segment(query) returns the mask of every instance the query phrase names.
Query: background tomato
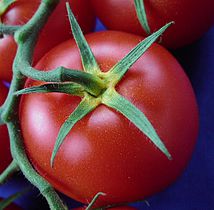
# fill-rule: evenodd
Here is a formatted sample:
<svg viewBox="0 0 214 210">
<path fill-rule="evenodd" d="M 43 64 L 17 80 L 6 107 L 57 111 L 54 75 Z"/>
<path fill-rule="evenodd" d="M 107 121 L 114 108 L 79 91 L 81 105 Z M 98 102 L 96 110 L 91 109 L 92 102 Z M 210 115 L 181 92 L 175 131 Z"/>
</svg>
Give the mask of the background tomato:
<svg viewBox="0 0 214 210">
<path fill-rule="evenodd" d="M 175 25 L 172 26 L 163 34 L 162 44 L 170 48 L 175 48 L 183 46 L 187 44 L 191 43 L 200 37 L 213 25 L 214 21 L 214 0 L 199 0 L 196 4 L 196 0 L 145 0 L 145 5 L 148 21 L 151 31 L 155 31 L 168 22 L 175 21 Z M 134 4 L 134 0 L 116 0 L 118 1 L 110 0 L 90 0 L 97 15 L 108 29 L 115 30 L 119 30 L 133 33 L 146 36 L 146 34 L 139 22 L 136 14 Z"/>
<path fill-rule="evenodd" d="M 0 173 L 9 165 L 12 159 L 10 152 L 9 138 L 7 129 L 6 125 L 0 125 Z M 7 88 L 3 85 L 2 81 L 0 81 L 0 107 L 4 102 L 4 101 L 6 98 L 8 92 Z"/>
<path fill-rule="evenodd" d="M 34 62 L 35 62 L 54 46 L 67 39 L 71 38 L 71 31 L 68 19 L 66 10 L 65 5 L 66 0 L 61 0 L 59 4 L 54 12 L 50 17 L 45 27 L 42 31 L 35 51 L 34 58 Z M 40 0 L 16 0 L 9 8 L 1 18 L 1 20 L 4 24 L 11 25 L 21 25 L 29 20 L 32 16 L 38 7 Z M 16 49 L 16 45 L 12 37 L 4 35 L 3 38 L 0 38 L 0 78 L 5 80 L 10 81 L 12 76 L 12 63 L 15 56 Z M 69 0 L 72 9 L 84 33 L 86 33 L 90 31 L 94 28 L 95 20 L 93 13 L 88 0 Z"/>
<path fill-rule="evenodd" d="M 184 169 L 192 153 L 198 130 L 198 113 L 195 98 L 190 84 L 180 65 L 170 53 L 158 45 L 154 45 L 133 66 L 117 87 L 118 91 L 145 113 L 150 120 L 173 157 L 172 161 L 168 160 L 134 125 L 117 112 L 102 105 L 88 115 L 75 126 L 65 140 L 56 157 L 54 168 L 50 168 L 50 158 L 60 126 L 75 108 L 79 102 L 79 98 L 60 93 L 37 94 L 26 95 L 22 96 L 20 115 L 25 147 L 30 159 L 37 170 L 57 189 L 75 199 L 87 203 L 99 192 L 103 192 L 108 195 L 100 197 L 97 202 L 101 205 L 112 203 L 138 200 L 162 190 L 176 179 Z M 142 38 L 138 36 L 120 32 L 113 32 L 107 31 L 88 35 L 86 37 L 102 70 L 106 71 L 132 49 Z M 82 69 L 79 52 L 74 41 L 70 40 L 51 50 L 39 63 L 36 68 L 48 70 L 62 65 L 69 68 Z M 29 80 L 27 86 L 42 84 Z"/>
</svg>

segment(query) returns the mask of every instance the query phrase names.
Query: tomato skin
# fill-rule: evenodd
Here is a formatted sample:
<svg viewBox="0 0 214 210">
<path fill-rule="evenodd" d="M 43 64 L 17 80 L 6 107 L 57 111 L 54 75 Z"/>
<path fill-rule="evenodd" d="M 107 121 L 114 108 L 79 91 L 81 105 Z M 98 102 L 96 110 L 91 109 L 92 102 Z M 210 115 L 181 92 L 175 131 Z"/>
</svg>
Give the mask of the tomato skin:
<svg viewBox="0 0 214 210">
<path fill-rule="evenodd" d="M 158 29 L 167 23 L 173 21 L 176 23 L 173 25 L 164 33 L 163 38 L 161 43 L 165 46 L 169 48 L 177 48 L 189 44 L 193 42 L 199 38 L 214 24 L 214 0 L 199 0 L 196 4 L 196 0 L 145 0 L 145 6 L 149 25 L 152 32 L 156 31 Z M 108 29 L 114 30 L 118 30 L 132 33 L 145 36 L 147 35 L 140 24 L 137 18 L 134 5 L 134 0 L 116 0 L 118 1 L 110 0 L 91 0 L 94 9 L 96 14 L 101 20 Z"/>
<path fill-rule="evenodd" d="M 130 202 L 143 199 L 148 196 L 160 191 L 176 180 L 183 170 L 191 156 L 195 143 L 198 131 L 198 111 L 192 87 L 181 67 L 172 55 L 159 45 L 154 44 L 133 66 L 128 72 L 116 88 L 126 98 L 143 111 L 150 120 L 173 157 L 172 161 L 168 160 L 132 123 L 117 112 L 103 105 L 99 107 L 76 124 L 66 138 L 57 155 L 55 161 L 54 168 L 49 167 L 51 155 L 59 129 L 62 124 L 79 103 L 80 99 L 69 95 L 56 93 L 22 95 L 20 115 L 22 130 L 27 153 L 34 166 L 55 188 L 73 198 L 84 203 L 88 202 L 99 192 L 105 192 L 107 196 L 100 196 L 97 202 L 100 206 L 113 203 Z M 121 32 L 106 31 L 87 35 L 86 37 L 102 70 L 106 72 L 110 68 L 133 48 L 143 38 L 138 36 Z M 51 51 L 38 63 L 37 68 L 47 70 L 61 65 L 74 69 L 82 69 L 79 52 L 74 41 L 70 40 L 58 46 Z M 37 85 L 41 83 L 28 80 L 27 86 Z"/>
<path fill-rule="evenodd" d="M 16 53 L 17 47 L 17 46 L 12 36 L 6 35 L 5 34 L 4 38 L 0 38 L 0 78 L 7 81 L 10 81 L 12 77 L 12 63 Z"/>
<path fill-rule="evenodd" d="M 10 151 L 9 137 L 8 132 L 6 125 L 0 125 L 0 173 L 9 165 L 12 160 L 11 154 Z M 6 87 L 5 87 L 1 81 L 0 82 L 0 107 L 3 104 L 6 98 L 8 91 Z"/>
<path fill-rule="evenodd" d="M 67 15 L 65 4 L 68 0 L 61 0 L 59 4 L 53 13 L 50 17 L 46 26 L 42 30 L 34 54 L 34 62 L 36 62 L 48 51 L 56 45 L 72 37 L 71 31 Z M 25 23 L 32 17 L 34 13 L 37 9 L 41 1 L 39 0 L 18 0 L 14 3 L 13 3 L 1 18 L 2 22 L 7 25 L 21 25 Z M 12 77 L 12 66 L 13 60 L 15 56 L 17 47 L 15 41 L 11 37 L 5 36 L 2 38 L 0 38 L 0 57 L 1 61 L 0 66 L 0 78 L 7 81 L 10 81 Z M 94 27 L 95 23 L 95 17 L 89 4 L 88 0 L 69 0 L 72 9 L 82 29 L 86 33 L 92 31 Z"/>
</svg>

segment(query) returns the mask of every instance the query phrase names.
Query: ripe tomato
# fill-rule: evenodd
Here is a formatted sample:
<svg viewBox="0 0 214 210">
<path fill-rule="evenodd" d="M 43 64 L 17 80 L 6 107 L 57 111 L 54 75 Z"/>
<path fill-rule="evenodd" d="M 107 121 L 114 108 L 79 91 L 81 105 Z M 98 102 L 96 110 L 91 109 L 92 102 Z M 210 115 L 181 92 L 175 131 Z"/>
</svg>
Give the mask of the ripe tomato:
<svg viewBox="0 0 214 210">
<path fill-rule="evenodd" d="M 10 152 L 9 138 L 7 129 L 6 125 L 0 125 L 0 173 L 9 165 L 12 159 Z M 7 88 L 5 87 L 1 81 L 0 82 L 0 107 L 3 104 L 8 92 Z"/>
<path fill-rule="evenodd" d="M 171 26 L 166 32 L 163 36 L 162 44 L 170 48 L 177 48 L 189 44 L 197 39 L 213 25 L 214 21 L 214 0 L 199 0 L 196 4 L 196 0 L 145 0 L 145 8 L 147 16 L 148 21 L 151 31 L 155 31 L 168 22 L 175 21 L 175 25 Z M 97 15 L 102 21 L 107 28 L 113 30 L 119 30 L 133 33 L 146 36 L 146 34 L 139 22 L 136 14 L 134 4 L 134 0 L 118 0 L 116 1 L 112 0 L 91 0 L 91 2 Z"/>
<path fill-rule="evenodd" d="M 50 17 L 45 27 L 42 31 L 35 51 L 34 58 L 35 62 L 54 46 L 71 37 L 71 31 L 69 23 L 65 6 L 66 0 L 61 0 L 59 4 L 54 12 Z M 27 22 L 32 16 L 38 7 L 40 0 L 16 0 L 1 17 L 1 21 L 5 24 L 10 25 L 20 25 Z M 16 50 L 16 44 L 12 37 L 6 35 L 2 38 L 0 38 L 0 78 L 4 80 L 10 81 L 12 76 L 12 63 L 15 56 Z M 95 18 L 90 7 L 88 0 L 68 0 L 78 21 L 84 32 L 86 33 L 92 30 L 94 26 L 95 22 Z"/>
<path fill-rule="evenodd" d="M 198 129 L 198 112 L 193 90 L 182 68 L 173 56 L 161 46 L 154 44 L 130 69 L 117 86 L 117 91 L 143 111 L 150 120 L 173 157 L 172 161 L 168 160 L 132 123 L 116 111 L 101 105 L 76 124 L 66 138 L 56 156 L 54 167 L 50 166 L 51 155 L 60 127 L 80 101 L 80 98 L 65 94 L 57 93 L 35 94 L 23 95 L 20 105 L 20 117 L 25 146 L 28 155 L 34 166 L 42 176 L 46 179 L 58 190 L 79 201 L 86 203 L 91 200 L 99 192 L 106 193 L 106 196 L 100 196 L 96 205 L 104 205 L 113 203 L 130 202 L 142 199 L 163 189 L 177 179 L 190 159 L 197 135 Z M 133 48 L 143 38 L 138 36 L 121 32 L 105 31 L 86 35 L 87 40 L 102 70 L 107 71 Z M 61 66 L 76 69 L 82 69 L 81 61 L 78 50 L 74 41 L 70 40 L 63 43 L 52 50 L 38 63 L 37 68 L 46 70 Z M 38 85 L 43 83 L 36 81 L 28 80 L 26 86 Z"/>
</svg>

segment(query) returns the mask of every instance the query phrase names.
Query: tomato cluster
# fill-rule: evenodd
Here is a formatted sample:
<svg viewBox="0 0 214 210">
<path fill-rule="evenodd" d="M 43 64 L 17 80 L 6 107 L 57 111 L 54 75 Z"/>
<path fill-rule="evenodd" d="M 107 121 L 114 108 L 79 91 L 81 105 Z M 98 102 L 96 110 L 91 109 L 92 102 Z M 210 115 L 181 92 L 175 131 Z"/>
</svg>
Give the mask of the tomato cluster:
<svg viewBox="0 0 214 210">
<path fill-rule="evenodd" d="M 191 157 L 196 142 L 198 131 L 198 109 L 194 93 L 189 80 L 181 66 L 171 53 L 163 47 L 176 48 L 191 43 L 200 37 L 214 23 L 213 0 L 205 0 L 200 5 L 191 0 L 169 1 L 144 1 L 149 26 L 153 32 L 170 20 L 176 23 L 162 36 L 162 46 L 156 43 L 151 46 L 145 53 L 129 70 L 115 88 L 121 95 L 146 115 L 172 156 L 172 160 L 168 159 L 139 129 L 119 112 L 102 104 L 76 123 L 65 139 L 58 152 L 53 167 L 50 163 L 51 157 L 58 134 L 62 125 L 76 108 L 81 101 L 81 97 L 62 93 L 35 93 L 21 96 L 19 114 L 23 141 L 27 155 L 36 171 L 50 183 L 54 188 L 76 200 L 86 204 L 100 191 L 106 194 L 97 199 L 95 206 L 105 206 L 142 200 L 164 189 L 176 180 L 183 171 Z M 92 32 L 97 15 L 110 31 L 95 32 L 85 35 L 87 41 L 102 72 L 107 72 L 135 47 L 147 35 L 137 19 L 133 0 L 125 1 L 69 0 L 71 7 L 84 33 Z M 46 71 L 62 66 L 71 69 L 84 71 L 80 53 L 75 41 L 71 35 L 69 22 L 66 17 L 65 1 L 61 0 L 45 26 L 42 30 L 35 48 L 32 64 L 37 70 Z M 0 21 L 7 25 L 23 25 L 30 19 L 37 9 L 41 1 L 37 0 L 30 1 L 24 0 L 16 0 L 0 17 Z M 13 60 L 17 51 L 17 46 L 12 35 L 2 35 L 0 39 L 0 80 L 11 81 Z M 8 133 L 5 125 L 0 125 L 0 172 L 2 172 L 12 159 L 10 154 Z M 0 86 L 0 105 L 4 103 L 8 91 L 1 81 Z M 25 88 L 48 84 L 44 82 L 27 79 Z M 118 209 L 133 209 L 130 207 L 119 207 Z"/>
</svg>

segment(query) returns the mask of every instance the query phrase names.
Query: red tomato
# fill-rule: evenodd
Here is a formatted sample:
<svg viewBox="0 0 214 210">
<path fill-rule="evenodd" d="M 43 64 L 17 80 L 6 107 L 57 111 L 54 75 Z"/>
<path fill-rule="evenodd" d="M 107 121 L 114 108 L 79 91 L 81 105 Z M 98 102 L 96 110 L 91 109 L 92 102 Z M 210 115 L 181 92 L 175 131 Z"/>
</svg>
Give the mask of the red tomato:
<svg viewBox="0 0 214 210">
<path fill-rule="evenodd" d="M 0 173 L 9 165 L 12 160 L 11 154 L 10 153 L 10 149 L 9 138 L 7 129 L 6 125 L 0 125 Z M 0 107 L 4 102 L 4 101 L 6 98 L 8 91 L 6 87 L 5 87 L 1 81 L 0 82 Z"/>
<path fill-rule="evenodd" d="M 158 150 L 130 121 L 114 110 L 102 105 L 89 114 L 76 124 L 68 135 L 56 156 L 54 168 L 50 166 L 51 154 L 61 125 L 72 112 L 80 101 L 80 98 L 65 94 L 58 93 L 36 94 L 23 95 L 21 103 L 20 116 L 22 132 L 27 153 L 34 166 L 42 176 L 50 182 L 56 189 L 81 202 L 88 203 L 99 192 L 106 193 L 106 196 L 100 196 L 96 205 L 104 205 L 113 203 L 130 202 L 143 199 L 148 196 L 162 190 L 177 179 L 186 166 L 191 156 L 198 132 L 198 112 L 195 98 L 191 85 L 182 68 L 173 56 L 161 46 L 154 44 L 130 69 L 120 83 L 116 86 L 117 91 L 143 111 L 150 120 L 173 157 L 172 161 L 168 160 L 165 155 Z M 86 36 L 90 46 L 102 70 L 107 71 L 141 41 L 142 37 L 122 32 L 105 31 L 103 32 L 90 34 Z M 78 50 L 74 41 L 70 40 L 63 43 L 52 50 L 38 63 L 37 68 L 46 70 L 61 66 L 74 69 L 82 69 L 81 61 Z M 27 86 L 39 85 L 39 83 L 28 79 Z"/>
<path fill-rule="evenodd" d="M 5 210 L 21 210 L 21 208 L 16 205 L 12 203 L 13 204 L 11 204 L 7 207 L 3 209 Z M 2 199 L 0 197 L 0 203 Z"/>
<path fill-rule="evenodd" d="M 199 1 L 192 0 L 145 0 L 145 7 L 148 21 L 151 31 L 155 31 L 168 22 L 175 21 L 175 25 L 171 26 L 166 32 L 163 36 L 162 44 L 170 48 L 177 48 L 191 43 L 200 37 L 213 25 L 214 21 L 214 0 L 197 0 Z M 134 4 L 134 0 L 116 0 L 118 1 L 110 0 L 91 0 L 91 2 L 97 15 L 102 21 L 107 28 L 113 30 L 119 30 L 133 33 L 146 36 L 146 34 L 139 22 L 136 14 Z"/>
<path fill-rule="evenodd" d="M 50 17 L 45 27 L 42 31 L 35 51 L 34 58 L 35 62 L 54 46 L 70 38 L 71 36 L 71 31 L 69 23 L 65 6 L 66 0 L 61 0 L 59 4 L 54 12 Z M 1 18 L 1 20 L 4 24 L 11 25 L 20 25 L 27 22 L 32 16 L 38 7 L 40 0 L 18 0 L 14 3 L 13 3 Z M 10 81 L 12 76 L 12 65 L 14 57 L 15 57 L 16 49 L 17 48 L 15 42 L 12 37 L 6 35 L 2 38 L 0 38 L 0 78 L 5 80 Z M 78 21 L 84 32 L 86 33 L 92 30 L 95 22 L 95 18 L 90 7 L 88 0 L 68 0 Z"/>
</svg>

